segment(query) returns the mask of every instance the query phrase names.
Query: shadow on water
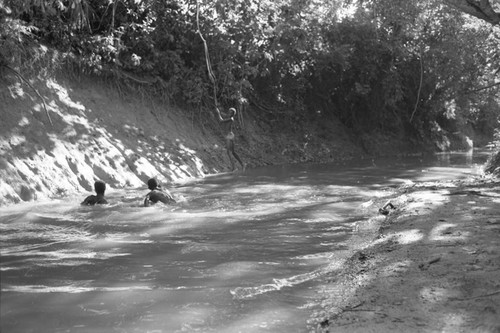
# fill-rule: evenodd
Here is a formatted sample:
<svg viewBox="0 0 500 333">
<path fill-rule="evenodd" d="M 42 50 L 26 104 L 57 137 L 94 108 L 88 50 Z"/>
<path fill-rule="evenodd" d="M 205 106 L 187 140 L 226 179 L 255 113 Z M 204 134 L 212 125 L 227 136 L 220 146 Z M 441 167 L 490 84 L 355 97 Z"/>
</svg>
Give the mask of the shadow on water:
<svg viewBox="0 0 500 333">
<path fill-rule="evenodd" d="M 305 331 L 309 304 L 316 299 L 315 278 L 338 270 L 359 244 L 359 229 L 398 186 L 414 181 L 426 181 L 470 176 L 485 159 L 485 155 L 445 154 L 424 158 L 413 158 L 371 161 L 367 160 L 348 165 L 293 165 L 253 169 L 242 173 L 224 174 L 197 180 L 171 189 L 181 202 L 175 206 L 139 207 L 145 190 L 110 191 L 108 198 L 112 204 L 104 207 L 80 207 L 77 200 L 24 204 L 0 209 L 1 273 L 1 330 L 8 332 L 53 332 L 62 331 L 83 332 L 123 331 L 130 332 L 160 331 L 275 332 Z"/>
</svg>

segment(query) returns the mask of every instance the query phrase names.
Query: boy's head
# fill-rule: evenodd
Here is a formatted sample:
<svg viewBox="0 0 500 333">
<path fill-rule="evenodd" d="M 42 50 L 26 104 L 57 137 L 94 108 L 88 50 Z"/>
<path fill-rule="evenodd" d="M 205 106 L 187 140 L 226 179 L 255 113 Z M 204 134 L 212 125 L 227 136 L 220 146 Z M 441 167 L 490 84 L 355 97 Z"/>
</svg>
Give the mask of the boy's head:
<svg viewBox="0 0 500 333">
<path fill-rule="evenodd" d="M 98 194 L 103 195 L 104 195 L 106 188 L 106 184 L 104 182 L 100 181 L 96 181 L 94 185 L 95 192 Z"/>
<path fill-rule="evenodd" d="M 230 116 L 233 117 L 236 115 L 236 109 L 232 107 L 230 109 L 229 107 Z"/>
<path fill-rule="evenodd" d="M 147 183 L 148 183 L 148 187 L 150 190 L 154 190 L 155 189 L 159 186 L 157 180 L 153 178 L 152 178 L 150 179 L 149 179 Z"/>
</svg>

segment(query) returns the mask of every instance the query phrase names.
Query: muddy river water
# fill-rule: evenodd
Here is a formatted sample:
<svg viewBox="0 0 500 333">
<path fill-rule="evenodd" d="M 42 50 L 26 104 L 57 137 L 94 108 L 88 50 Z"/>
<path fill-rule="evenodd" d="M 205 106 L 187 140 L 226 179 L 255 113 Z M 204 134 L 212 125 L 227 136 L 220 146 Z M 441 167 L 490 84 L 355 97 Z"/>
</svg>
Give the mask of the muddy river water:
<svg viewBox="0 0 500 333">
<path fill-rule="evenodd" d="M 259 168 L 240 173 L 216 175 L 173 187 L 170 191 L 181 201 L 175 206 L 140 207 L 145 190 L 108 190 L 107 197 L 110 205 L 95 207 L 78 206 L 84 197 L 22 204 L 0 208 L 1 332 L 305 332 L 312 308 L 321 297 L 318 293 L 321 277 L 341 269 L 344 261 L 363 243 L 376 235 L 360 231 L 398 186 L 412 182 L 462 178 L 476 174 L 487 157 L 484 153 L 470 154 L 456 153 L 431 156 L 358 161 L 345 165 L 294 165 Z"/>
</svg>

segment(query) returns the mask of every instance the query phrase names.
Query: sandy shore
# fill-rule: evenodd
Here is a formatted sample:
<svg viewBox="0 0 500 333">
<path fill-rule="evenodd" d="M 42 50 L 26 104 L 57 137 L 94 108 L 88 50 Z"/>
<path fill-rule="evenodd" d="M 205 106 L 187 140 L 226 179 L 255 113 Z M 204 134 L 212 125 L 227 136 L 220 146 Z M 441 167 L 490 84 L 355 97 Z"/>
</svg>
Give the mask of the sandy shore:
<svg viewBox="0 0 500 333">
<path fill-rule="evenodd" d="M 323 294 L 325 298 L 310 322 L 310 331 L 327 332 L 500 332 L 500 181 L 477 178 L 472 180 L 437 183 L 422 183 L 399 189 L 397 195 L 390 200 L 396 209 L 389 209 L 389 215 L 380 215 L 374 219 L 378 224 L 378 236 L 375 240 L 353 256 L 342 274 L 326 278 Z"/>
</svg>

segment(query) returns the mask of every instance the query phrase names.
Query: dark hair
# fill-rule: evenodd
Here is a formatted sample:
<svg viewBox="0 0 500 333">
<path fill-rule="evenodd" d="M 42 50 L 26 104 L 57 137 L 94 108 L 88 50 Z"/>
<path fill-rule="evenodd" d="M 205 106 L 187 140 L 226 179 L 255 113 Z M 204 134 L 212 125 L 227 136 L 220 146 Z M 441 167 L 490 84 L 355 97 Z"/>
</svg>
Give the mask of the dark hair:
<svg viewBox="0 0 500 333">
<path fill-rule="evenodd" d="M 106 184 L 104 182 L 100 181 L 96 181 L 94 185 L 95 192 L 98 194 L 100 194 L 104 195 L 104 193 L 106 189 Z"/>
<path fill-rule="evenodd" d="M 153 190 L 157 188 L 158 187 L 158 183 L 156 179 L 152 178 L 150 179 L 149 179 L 147 183 L 148 183 L 148 188 L 151 190 Z"/>
</svg>

